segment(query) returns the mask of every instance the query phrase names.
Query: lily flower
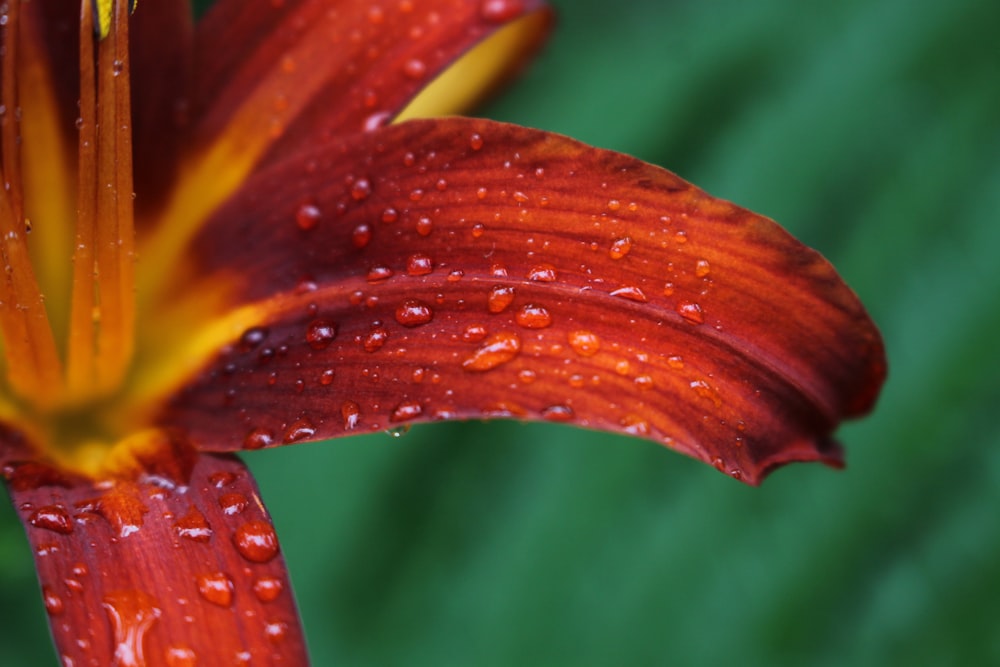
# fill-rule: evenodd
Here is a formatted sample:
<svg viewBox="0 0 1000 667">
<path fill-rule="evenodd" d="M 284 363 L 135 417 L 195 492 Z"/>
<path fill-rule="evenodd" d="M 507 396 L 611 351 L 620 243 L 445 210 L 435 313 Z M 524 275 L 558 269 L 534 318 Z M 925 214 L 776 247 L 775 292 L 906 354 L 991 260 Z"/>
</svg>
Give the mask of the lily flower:
<svg viewBox="0 0 1000 667">
<path fill-rule="evenodd" d="M 5 273 L 0 283 L 0 465 L 30 542 L 57 651 L 63 665 L 307 664 L 305 642 L 277 537 L 251 475 L 234 453 L 443 420 L 494 417 L 553 421 L 645 438 L 699 459 L 748 484 L 788 461 L 842 462 L 832 434 L 841 420 L 870 411 L 886 373 L 882 340 L 863 307 L 827 261 L 769 220 L 707 194 L 661 168 L 554 134 L 486 120 L 452 117 L 515 71 L 550 29 L 551 13 L 539 0 L 396 0 L 378 5 L 358 0 L 219 0 L 196 25 L 182 1 L 11 0 L 0 23 L 0 219 Z"/>
</svg>

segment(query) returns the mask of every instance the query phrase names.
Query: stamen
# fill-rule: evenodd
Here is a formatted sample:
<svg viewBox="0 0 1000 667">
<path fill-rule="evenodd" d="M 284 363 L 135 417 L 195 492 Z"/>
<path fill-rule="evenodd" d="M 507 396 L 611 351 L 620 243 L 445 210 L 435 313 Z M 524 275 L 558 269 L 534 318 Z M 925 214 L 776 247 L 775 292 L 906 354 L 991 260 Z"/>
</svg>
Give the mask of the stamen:
<svg viewBox="0 0 1000 667">
<path fill-rule="evenodd" d="M 128 40 L 128 3 L 123 0 L 114 1 L 108 38 L 97 41 L 96 70 L 94 64 L 94 18 L 90 0 L 82 0 L 80 29 L 81 121 L 79 140 L 79 203 L 70 332 L 68 381 L 72 393 L 85 392 L 88 397 L 95 397 L 117 388 L 125 375 L 134 350 L 135 300 L 132 156 Z"/>
<path fill-rule="evenodd" d="M 0 190 L 0 250 L 2 254 L 4 274 L 0 281 L 0 329 L 3 339 L 8 381 L 15 392 L 42 407 L 52 403 L 61 383 L 61 365 L 41 293 L 32 267 L 25 237 L 27 223 L 24 214 L 19 145 L 17 73 L 20 2 L 4 3 L 5 16 L 0 26 L 0 166 L 2 170 L 2 186 Z"/>
</svg>

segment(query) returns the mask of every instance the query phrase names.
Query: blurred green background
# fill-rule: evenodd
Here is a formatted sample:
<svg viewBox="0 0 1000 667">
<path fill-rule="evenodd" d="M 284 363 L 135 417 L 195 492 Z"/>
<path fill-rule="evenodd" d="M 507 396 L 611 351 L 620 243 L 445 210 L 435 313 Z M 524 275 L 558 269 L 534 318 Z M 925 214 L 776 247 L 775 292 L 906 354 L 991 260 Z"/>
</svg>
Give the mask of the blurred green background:
<svg viewBox="0 0 1000 667">
<path fill-rule="evenodd" d="M 850 465 L 843 473 L 812 465 L 784 468 L 756 490 L 652 444 L 561 427 L 474 423 L 415 428 L 404 437 L 373 436 L 258 453 L 250 458 L 281 535 L 316 665 L 642 665 L 735 663 L 746 665 L 1000 665 L 1000 354 L 1000 57 L 996 49 L 1000 4 L 994 0 L 847 0 L 842 2 L 562 0 L 560 27 L 543 56 L 511 92 L 481 114 L 556 131 L 668 167 L 711 192 L 773 217 L 830 258 L 865 302 L 887 338 L 891 376 L 874 416 L 841 429 Z M 5 666 L 55 664 L 23 531 L 6 503 L 0 503 L 0 661 Z"/>
</svg>

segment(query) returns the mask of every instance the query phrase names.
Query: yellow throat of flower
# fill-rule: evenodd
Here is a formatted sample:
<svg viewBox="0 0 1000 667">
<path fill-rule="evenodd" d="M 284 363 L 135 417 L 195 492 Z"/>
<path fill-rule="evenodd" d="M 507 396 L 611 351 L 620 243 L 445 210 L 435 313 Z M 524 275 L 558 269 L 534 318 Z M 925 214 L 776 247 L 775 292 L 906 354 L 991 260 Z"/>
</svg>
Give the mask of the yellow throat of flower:
<svg viewBox="0 0 1000 667">
<path fill-rule="evenodd" d="M 128 45 L 128 3 L 84 0 L 81 6 L 80 39 L 80 75 L 75 226 L 72 233 L 72 268 L 68 286 L 52 287 L 61 278 L 49 268 L 54 265 L 69 266 L 68 257 L 39 256 L 39 250 L 29 251 L 27 236 L 33 230 L 24 205 L 35 183 L 26 185 L 22 165 L 23 123 L 56 125 L 53 102 L 39 100 L 53 91 L 39 79 L 46 75 L 24 63 L 39 63 L 39 41 L 26 34 L 32 26 L 20 20 L 21 2 L 7 2 L 0 37 L 0 161 L 4 187 L 0 189 L 0 244 L 5 270 L 0 285 L 0 324 L 7 400 L 15 404 L 17 413 L 39 415 L 65 414 L 115 393 L 126 377 L 135 346 L 135 234 L 133 214 L 132 145 Z M 40 243 L 40 252 L 50 254 L 66 245 L 50 241 Z M 32 153 L 58 154 L 55 146 L 32 146 Z M 46 170 L 27 166 L 32 174 Z M 45 301 L 43 293 L 56 297 Z"/>
</svg>

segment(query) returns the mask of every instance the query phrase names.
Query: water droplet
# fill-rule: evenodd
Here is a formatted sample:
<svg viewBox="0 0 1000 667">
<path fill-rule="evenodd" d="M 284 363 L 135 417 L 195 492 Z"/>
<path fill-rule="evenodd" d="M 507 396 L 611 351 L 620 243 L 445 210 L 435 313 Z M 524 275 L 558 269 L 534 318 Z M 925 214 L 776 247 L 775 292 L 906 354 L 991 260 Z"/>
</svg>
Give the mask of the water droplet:
<svg viewBox="0 0 1000 667">
<path fill-rule="evenodd" d="M 279 621 L 266 623 L 264 633 L 268 640 L 274 643 L 279 643 L 284 640 L 287 633 L 288 627 L 287 623 Z"/>
<path fill-rule="evenodd" d="M 677 231 L 674 235 L 675 242 L 682 245 L 688 242 L 688 238 L 686 232 L 682 231 Z"/>
<path fill-rule="evenodd" d="M 356 427 L 359 420 L 361 412 L 358 404 L 352 401 L 344 401 L 341 407 L 341 413 L 345 430 L 352 430 Z"/>
<path fill-rule="evenodd" d="M 197 654 L 190 647 L 179 645 L 175 645 L 167 648 L 165 654 L 165 659 L 167 667 L 196 667 L 197 663 Z"/>
<path fill-rule="evenodd" d="M 702 278 L 706 276 L 710 273 L 711 268 L 709 263 L 707 260 L 701 259 L 696 262 L 695 273 L 696 277 Z"/>
<path fill-rule="evenodd" d="M 523 192 L 519 191 L 512 192 L 512 198 L 519 204 L 523 204 L 528 203 L 529 199 L 528 195 Z"/>
<path fill-rule="evenodd" d="M 629 254 L 632 246 L 632 239 L 629 237 L 625 237 L 614 240 L 609 250 L 609 255 L 612 259 L 617 260 L 622 258 Z"/>
<path fill-rule="evenodd" d="M 486 327 L 480 324 L 470 324 L 463 330 L 462 339 L 466 342 L 474 343 L 483 340 L 488 334 Z"/>
<path fill-rule="evenodd" d="M 228 493 L 221 495 L 218 501 L 220 507 L 225 515 L 231 516 L 242 512 L 249 506 L 249 502 L 245 495 L 241 493 Z"/>
<path fill-rule="evenodd" d="M 201 511 L 196 506 L 191 505 L 187 513 L 173 524 L 178 536 L 198 542 L 206 542 L 210 539 L 213 532 L 209 524 Z"/>
<path fill-rule="evenodd" d="M 427 66 L 422 60 L 415 58 L 411 58 L 404 63 L 403 68 L 404 75 L 413 80 L 419 80 L 425 77 L 427 70 Z"/>
<path fill-rule="evenodd" d="M 274 436 L 272 432 L 266 429 L 258 427 L 251 430 L 244 439 L 244 448 L 248 450 L 256 450 L 269 446 L 274 443 Z"/>
<path fill-rule="evenodd" d="M 111 524 L 118 538 L 125 538 L 140 530 L 143 524 L 143 517 L 148 511 L 147 507 L 138 496 L 135 485 L 126 483 L 117 485 L 107 492 L 97 501 L 95 510 Z"/>
<path fill-rule="evenodd" d="M 504 311 L 512 302 L 515 296 L 515 290 L 512 286 L 495 285 L 490 291 L 487 300 L 487 304 L 489 312 L 496 314 Z"/>
<path fill-rule="evenodd" d="M 470 371 L 486 371 L 491 370 L 514 359 L 521 350 L 521 342 L 519 337 L 516 333 L 504 331 L 495 334 L 486 339 L 476 351 L 463 362 L 463 368 Z"/>
<path fill-rule="evenodd" d="M 371 195 L 372 189 L 370 181 L 365 178 L 359 178 L 352 184 L 350 193 L 353 200 L 360 202 L 363 201 Z"/>
<path fill-rule="evenodd" d="M 704 315 L 701 306 L 694 302 L 686 301 L 682 301 L 677 304 L 676 310 L 681 317 L 693 324 L 702 324 L 704 321 Z"/>
<path fill-rule="evenodd" d="M 623 416 L 620 422 L 623 430 L 627 433 L 640 436 L 647 436 L 650 432 L 650 427 L 647 421 L 636 415 L 631 414 Z"/>
<path fill-rule="evenodd" d="M 273 528 L 270 524 L 264 521 L 251 521 L 239 527 L 234 533 L 233 542 L 238 552 L 247 560 L 258 563 L 268 562 L 278 554 L 278 544 L 277 537 Z"/>
<path fill-rule="evenodd" d="M 646 303 L 648 299 L 643 291 L 639 287 L 633 286 L 625 286 L 612 291 L 610 294 L 617 297 L 640 303 Z"/>
<path fill-rule="evenodd" d="M 398 214 L 397 209 L 389 207 L 382 212 L 381 219 L 382 223 L 390 224 L 396 222 L 398 219 Z"/>
<path fill-rule="evenodd" d="M 372 283 L 379 282 L 389 279 L 394 275 L 394 271 L 390 268 L 384 265 L 380 265 L 371 268 L 367 275 L 367 280 Z"/>
<path fill-rule="evenodd" d="M 575 352 L 581 356 L 588 357 L 595 355 L 600 349 L 600 338 L 595 334 L 586 330 L 577 330 L 568 333 L 568 342 L 570 346 Z"/>
<path fill-rule="evenodd" d="M 663 290 L 663 295 L 668 297 L 673 295 L 675 290 L 675 285 L 671 282 L 665 282 Z"/>
<path fill-rule="evenodd" d="M 484 141 L 481 135 L 477 133 L 473 133 L 470 137 L 469 142 L 472 150 L 477 151 L 483 147 Z"/>
<path fill-rule="evenodd" d="M 257 577 L 253 584 L 253 591 L 257 598 L 262 602 L 270 602 L 276 599 L 281 593 L 283 589 L 283 583 L 280 578 L 267 575 Z"/>
<path fill-rule="evenodd" d="M 385 434 L 393 438 L 400 438 L 406 435 L 410 431 L 411 427 L 409 424 L 405 424 L 393 427 L 392 427 L 384 431 Z"/>
<path fill-rule="evenodd" d="M 302 203 L 296 211 L 295 218 L 298 228 L 304 231 L 308 231 L 314 229 L 317 225 L 321 217 L 321 211 L 314 203 Z"/>
<path fill-rule="evenodd" d="M 383 327 L 379 325 L 374 325 L 362 341 L 363 349 L 367 352 L 372 353 L 377 351 L 387 342 L 389 335 L 387 330 Z"/>
<path fill-rule="evenodd" d="M 65 609 L 63 600 L 47 585 L 43 585 L 42 589 L 44 606 L 49 615 L 60 615 Z"/>
<path fill-rule="evenodd" d="M 431 258 L 423 254 L 413 254 L 408 258 L 407 265 L 407 274 L 411 276 L 421 276 L 429 274 L 433 271 L 433 263 Z"/>
<path fill-rule="evenodd" d="M 552 317 L 545 307 L 532 304 L 526 304 L 517 311 L 514 318 L 516 323 L 520 326 L 532 329 L 539 329 L 551 326 L 552 322 Z"/>
<path fill-rule="evenodd" d="M 430 322 L 433 318 L 433 311 L 428 305 L 416 299 L 407 299 L 395 310 L 395 319 L 401 324 L 407 327 L 416 327 Z"/>
<path fill-rule="evenodd" d="M 635 385 L 642 390 L 646 390 L 651 389 L 654 385 L 654 381 L 652 377 L 646 374 L 637 376 L 634 380 Z"/>
<path fill-rule="evenodd" d="M 675 370 L 680 370 L 684 368 L 684 364 L 682 356 L 677 355 L 672 355 L 667 358 L 667 363 L 669 367 Z"/>
<path fill-rule="evenodd" d="M 523 12 L 523 0 L 484 0 L 481 5 L 481 15 L 486 21 L 497 23 L 503 23 L 515 18 Z"/>
<path fill-rule="evenodd" d="M 34 512 L 29 519 L 32 526 L 56 532 L 62 534 L 70 534 L 74 530 L 72 521 L 68 513 L 63 507 L 57 505 L 43 506 Z"/>
<path fill-rule="evenodd" d="M 326 349 L 332 342 L 335 338 L 337 333 L 337 328 L 336 324 L 328 320 L 322 319 L 316 319 L 309 323 L 306 332 L 306 340 L 311 348 L 318 351 Z"/>
<path fill-rule="evenodd" d="M 554 405 L 544 408 L 542 411 L 542 417 L 548 421 L 559 422 L 567 422 L 573 420 L 575 417 L 574 411 L 569 406 L 563 405 Z"/>
<path fill-rule="evenodd" d="M 355 248 L 359 249 L 363 249 L 370 243 L 372 235 L 370 225 L 362 223 L 355 227 L 352 233 L 352 242 Z"/>
<path fill-rule="evenodd" d="M 423 407 L 418 401 L 404 401 L 397 405 L 390 416 L 390 421 L 395 422 L 409 421 L 418 417 L 423 413 Z"/>
<path fill-rule="evenodd" d="M 288 444 L 301 441 L 314 436 L 316 432 L 315 426 L 307 418 L 303 417 L 291 423 L 286 429 L 283 435 L 283 443 Z"/>
<path fill-rule="evenodd" d="M 362 130 L 365 132 L 372 132 L 389 124 L 393 116 L 393 113 L 388 111 L 378 111 L 367 116 L 362 123 Z"/>
<path fill-rule="evenodd" d="M 162 613 L 154 597 L 137 590 L 109 591 L 101 600 L 112 626 L 114 637 L 114 658 L 116 667 L 145 667 L 144 651 L 145 635 Z"/>
<path fill-rule="evenodd" d="M 477 223 L 472 226 L 471 233 L 474 238 L 478 238 L 482 237 L 485 231 L 485 226 L 481 223 Z"/>
<path fill-rule="evenodd" d="M 243 332 L 240 338 L 239 345 L 240 352 L 248 352 L 252 351 L 262 344 L 267 337 L 268 333 L 267 329 L 263 327 L 252 327 Z"/>
<path fill-rule="evenodd" d="M 321 374 L 319 380 L 320 385 L 325 386 L 332 384 L 335 378 L 335 373 L 334 369 L 325 369 Z"/>
<path fill-rule="evenodd" d="M 698 396 L 709 400 L 714 404 L 716 408 L 721 407 L 722 401 L 716 391 L 704 380 L 696 380 L 690 382 L 690 387 L 695 391 Z"/>
<path fill-rule="evenodd" d="M 537 378 L 536 372 L 529 369 L 522 369 L 518 374 L 518 378 L 522 383 L 526 384 L 530 384 L 534 382 Z"/>
<path fill-rule="evenodd" d="M 370 22 L 374 25 L 379 25 L 383 23 L 384 19 L 384 12 L 382 8 L 377 6 L 369 8 L 368 13 L 368 18 Z"/>
<path fill-rule="evenodd" d="M 232 579 L 224 573 L 219 572 L 198 575 L 196 579 L 197 587 L 200 594 L 204 599 L 211 603 L 221 607 L 227 608 L 231 605 L 233 600 L 234 586 Z"/>
<path fill-rule="evenodd" d="M 539 282 L 553 282 L 556 280 L 557 276 L 555 267 L 550 264 L 541 264 L 531 268 L 526 276 L 528 280 Z"/>
<path fill-rule="evenodd" d="M 433 229 L 433 223 L 431 219 L 425 216 L 421 216 L 416 223 L 416 230 L 419 235 L 425 237 L 431 233 Z"/>
</svg>

